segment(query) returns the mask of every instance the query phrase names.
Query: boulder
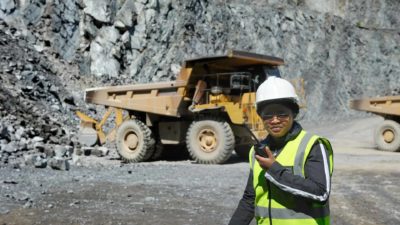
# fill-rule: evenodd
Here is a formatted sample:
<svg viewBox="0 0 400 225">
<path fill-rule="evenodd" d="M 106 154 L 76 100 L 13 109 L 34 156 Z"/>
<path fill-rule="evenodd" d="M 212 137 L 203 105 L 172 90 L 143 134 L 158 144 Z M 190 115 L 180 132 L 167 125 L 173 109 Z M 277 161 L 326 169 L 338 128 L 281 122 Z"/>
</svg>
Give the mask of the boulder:
<svg viewBox="0 0 400 225">
<path fill-rule="evenodd" d="M 70 169 L 70 165 L 68 160 L 64 159 L 63 159 L 52 158 L 48 160 L 48 165 L 53 169 L 57 170 L 61 170 L 66 171 Z"/>
<path fill-rule="evenodd" d="M 85 13 L 91 16 L 97 20 L 104 23 L 110 23 L 111 21 L 113 10 L 113 6 L 112 8 L 113 1 L 105 0 L 83 0 L 84 5 L 86 6 L 84 9 L 84 13 Z"/>
<path fill-rule="evenodd" d="M 135 3 L 136 2 L 127 0 L 124 3 L 118 11 L 116 15 L 115 22 L 115 26 L 119 28 L 128 28 L 133 26 L 136 19 L 136 10 Z"/>
<path fill-rule="evenodd" d="M 95 41 L 91 43 L 90 51 L 91 63 L 91 73 L 97 76 L 101 76 L 116 77 L 120 74 L 120 64 L 114 56 L 116 54 L 114 47 L 116 43 L 120 36 L 119 32 L 113 27 L 104 27 L 99 31 L 99 35 L 96 37 Z"/>
</svg>

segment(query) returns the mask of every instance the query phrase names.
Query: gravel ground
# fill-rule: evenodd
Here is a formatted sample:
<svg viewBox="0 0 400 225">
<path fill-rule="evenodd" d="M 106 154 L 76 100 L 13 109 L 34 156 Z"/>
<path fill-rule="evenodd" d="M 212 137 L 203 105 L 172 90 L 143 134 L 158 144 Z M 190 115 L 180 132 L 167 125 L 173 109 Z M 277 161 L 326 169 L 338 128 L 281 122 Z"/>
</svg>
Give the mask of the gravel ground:
<svg viewBox="0 0 400 225">
<path fill-rule="evenodd" d="M 176 224 L 226 224 L 229 217 L 243 187 L 248 167 L 245 162 L 236 162 L 224 165 L 204 165 L 194 164 L 190 161 L 180 161 L 176 162 L 158 162 L 123 165 L 115 165 L 93 168 L 73 167 L 69 172 L 46 169 L 41 170 L 28 168 L 16 169 L 2 169 L 0 177 L 1 194 L 0 199 L 3 203 L 0 208 L 2 214 L 0 220 L 8 224 L 42 224 Z"/>
<path fill-rule="evenodd" d="M 122 164 L 117 160 L 108 160 L 91 156 L 81 157 L 81 166 L 73 166 L 68 172 L 49 169 L 36 169 L 25 167 L 15 169 L 10 167 L 0 168 L 0 224 L 159 224 L 172 225 L 183 224 L 227 224 L 242 194 L 249 168 L 246 162 L 234 156 L 225 165 L 200 165 L 186 159 L 167 160 L 136 164 Z M 378 119 L 364 119 L 346 123 L 342 123 L 323 127 L 307 127 L 311 130 L 319 132 L 332 139 L 335 152 L 335 169 L 332 182 L 331 211 L 333 224 L 346 225 L 373 225 L 380 224 L 395 225 L 400 224 L 400 213 L 398 209 L 400 202 L 400 169 L 398 165 L 400 154 L 374 150 L 369 135 L 374 124 L 379 123 Z M 368 130 L 363 126 L 368 123 Z"/>
</svg>

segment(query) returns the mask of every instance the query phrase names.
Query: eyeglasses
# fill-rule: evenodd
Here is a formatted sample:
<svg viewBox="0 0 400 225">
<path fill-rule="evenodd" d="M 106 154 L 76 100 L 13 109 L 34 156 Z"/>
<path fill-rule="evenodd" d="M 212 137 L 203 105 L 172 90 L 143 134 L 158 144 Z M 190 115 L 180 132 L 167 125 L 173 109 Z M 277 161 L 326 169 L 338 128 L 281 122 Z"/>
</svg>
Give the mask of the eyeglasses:
<svg viewBox="0 0 400 225">
<path fill-rule="evenodd" d="M 268 114 L 262 115 L 262 120 L 266 121 L 270 121 L 274 119 L 275 117 L 279 120 L 287 120 L 289 118 L 289 114 L 283 113 L 279 113 L 281 114 Z"/>
</svg>

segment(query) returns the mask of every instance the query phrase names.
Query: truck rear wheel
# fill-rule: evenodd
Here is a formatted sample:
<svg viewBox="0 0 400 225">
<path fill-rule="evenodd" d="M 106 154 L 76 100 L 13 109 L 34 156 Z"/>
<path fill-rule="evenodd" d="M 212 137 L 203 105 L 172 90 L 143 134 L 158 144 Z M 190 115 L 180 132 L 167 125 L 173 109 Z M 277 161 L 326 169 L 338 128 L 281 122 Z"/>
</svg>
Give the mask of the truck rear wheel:
<svg viewBox="0 0 400 225">
<path fill-rule="evenodd" d="M 393 152 L 398 151 L 400 150 L 400 124 L 392 120 L 384 120 L 382 124 L 376 129 L 375 136 L 375 141 L 379 149 L 385 151 L 389 151 Z"/>
<path fill-rule="evenodd" d="M 138 162 L 145 161 L 149 159 L 153 153 L 154 149 L 154 144 L 155 142 L 152 136 L 152 132 L 145 124 L 138 120 L 127 120 L 121 124 L 117 131 L 116 138 L 117 151 L 124 161 L 129 162 Z"/>
<path fill-rule="evenodd" d="M 202 120 L 200 121 L 194 121 L 190 126 L 187 133 L 186 140 L 187 147 L 190 155 L 196 162 L 206 164 L 219 164 L 225 162 L 231 155 L 234 148 L 235 142 L 233 131 L 227 122 L 214 120 Z"/>
</svg>

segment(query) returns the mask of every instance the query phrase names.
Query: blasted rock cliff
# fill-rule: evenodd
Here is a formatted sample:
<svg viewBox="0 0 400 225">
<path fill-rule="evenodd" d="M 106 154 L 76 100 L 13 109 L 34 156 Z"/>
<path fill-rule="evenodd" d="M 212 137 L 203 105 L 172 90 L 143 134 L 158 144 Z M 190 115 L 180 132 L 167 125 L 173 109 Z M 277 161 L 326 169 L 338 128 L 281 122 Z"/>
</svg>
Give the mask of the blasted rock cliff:
<svg viewBox="0 0 400 225">
<path fill-rule="evenodd" d="M 287 78 L 303 78 L 305 82 L 306 96 L 306 113 L 303 119 L 312 120 L 328 119 L 333 120 L 356 115 L 347 105 L 350 99 L 366 96 L 379 96 L 399 93 L 400 77 L 400 18 L 398 14 L 400 10 L 400 0 L 294 0 L 242 1 L 236 0 L 216 1 L 194 0 L 55 0 L 2 0 L 0 4 L 0 27 L 13 35 L 21 36 L 29 43 L 27 47 L 53 55 L 55 60 L 65 60 L 79 67 L 79 76 L 84 77 L 92 76 L 109 84 L 116 84 L 170 80 L 175 78 L 176 70 L 184 59 L 201 56 L 225 53 L 229 49 L 243 50 L 282 57 L 286 63 L 282 68 L 282 75 Z"/>
</svg>

